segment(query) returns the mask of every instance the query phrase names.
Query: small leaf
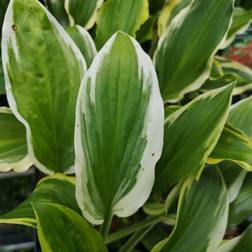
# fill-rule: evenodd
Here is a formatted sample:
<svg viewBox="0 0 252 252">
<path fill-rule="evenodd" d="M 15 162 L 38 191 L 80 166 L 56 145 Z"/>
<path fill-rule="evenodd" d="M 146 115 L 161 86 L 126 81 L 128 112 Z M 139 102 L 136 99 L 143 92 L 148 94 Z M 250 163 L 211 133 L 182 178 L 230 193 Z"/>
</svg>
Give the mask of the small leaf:
<svg viewBox="0 0 252 252">
<path fill-rule="evenodd" d="M 75 211 L 80 213 L 80 209 L 78 207 L 75 197 L 75 181 L 73 178 L 65 176 L 60 174 L 54 175 L 41 180 L 37 185 L 35 189 L 29 198 L 28 198 L 14 209 L 6 214 L 0 216 L 0 223 L 19 224 L 29 226 L 36 226 L 36 222 L 34 212 L 32 207 L 31 202 L 35 203 L 38 202 L 55 203 L 67 206 L 67 207 L 71 208 Z"/>
<path fill-rule="evenodd" d="M 80 50 L 86 62 L 88 67 L 90 66 L 94 58 L 97 53 L 96 47 L 94 42 L 92 38 L 86 30 L 80 26 L 76 25 L 77 26 L 68 27 L 67 26 L 66 31 L 73 40 Z"/>
<path fill-rule="evenodd" d="M 218 252 L 247 252 L 252 251 L 252 239 L 251 241 L 252 233 L 252 225 L 250 225 L 243 234 L 237 237 L 227 241 L 224 241 L 222 246 L 221 246 L 215 251 Z"/>
<path fill-rule="evenodd" d="M 202 170 L 209 155 L 217 142 L 226 121 L 230 107 L 233 85 L 229 85 L 228 87 L 214 90 L 199 96 L 191 102 L 176 111 L 166 118 L 165 125 L 164 147 L 162 155 L 157 165 L 156 174 L 155 191 L 165 192 L 172 186 L 176 184 L 179 180 L 188 176 L 193 176 L 199 178 Z"/>
<path fill-rule="evenodd" d="M 243 132 L 234 127 L 230 125 L 226 125 L 222 133 L 220 138 L 213 151 L 210 155 L 210 163 L 220 162 L 220 161 L 224 160 L 228 160 L 232 161 L 236 163 L 248 171 L 252 171 L 252 140 L 246 136 Z"/>
<path fill-rule="evenodd" d="M 192 182 L 191 178 L 187 179 L 181 190 L 178 209 L 178 216 L 176 225 L 171 235 L 167 238 L 159 243 L 153 248 L 152 252 L 183 252 L 187 251 L 200 252 L 214 252 L 221 242 L 225 232 L 228 214 L 228 200 L 227 191 L 219 169 L 211 167 L 206 170 L 200 180 Z"/>
<path fill-rule="evenodd" d="M 234 227 L 240 224 L 247 218 L 251 215 L 252 209 L 252 175 L 251 173 L 247 173 L 245 180 L 239 193 L 237 197 L 234 202 L 230 205 L 229 220 L 229 225 L 230 227 Z"/>
<path fill-rule="evenodd" d="M 136 31 L 139 30 L 140 26 L 147 20 L 149 15 L 148 8 L 148 0 L 110 0 L 104 3 L 99 11 L 97 19 L 97 35 L 96 40 L 98 48 L 101 48 L 104 44 L 111 36 L 113 34 L 118 31 L 122 31 L 132 36 L 135 36 Z"/>
<path fill-rule="evenodd" d="M 76 24 L 85 27 L 86 29 L 90 29 L 94 25 L 96 20 L 97 10 L 99 9 L 103 2 L 103 0 L 91 0 L 93 1 L 87 0 L 65 0 L 65 8 L 67 12 L 69 19 L 70 25 L 72 26 Z"/>
<path fill-rule="evenodd" d="M 54 18 L 37 0 L 12 0 L 7 11 L 3 28 L 3 39 L 2 43 L 3 63 L 8 100 L 12 110 L 18 119 L 25 125 L 27 132 L 27 142 L 29 155 L 36 166 L 45 173 L 64 172 L 73 172 L 74 160 L 74 128 L 76 100 L 82 77 L 83 77 L 86 67 L 85 61 L 76 45 Z"/>
<path fill-rule="evenodd" d="M 229 200 L 230 203 L 234 201 L 237 197 L 240 191 L 247 173 L 246 171 L 245 171 L 239 166 L 233 162 L 227 161 L 225 161 L 218 164 L 218 167 L 220 167 L 228 190 Z"/>
<path fill-rule="evenodd" d="M 232 82 L 236 81 L 236 85 L 233 94 L 236 95 L 240 94 L 252 88 L 252 70 L 246 66 L 237 62 L 233 61 L 220 57 L 215 57 L 214 65 L 213 66 L 211 76 L 204 84 L 201 88 L 201 90 L 206 91 L 225 86 Z"/>
<path fill-rule="evenodd" d="M 64 7 L 65 1 L 63 0 L 45 0 L 45 2 L 46 6 L 53 15 L 60 23 L 61 25 L 65 26 L 69 25 L 68 15 L 67 14 Z"/>
<path fill-rule="evenodd" d="M 239 7 L 238 7 L 234 9 L 234 11 L 233 20 L 230 28 L 228 32 L 227 39 L 222 48 L 225 48 L 229 46 L 233 41 L 234 40 L 236 35 L 239 34 L 240 34 L 246 31 L 252 21 L 252 9 L 247 10 Z"/>
<path fill-rule="evenodd" d="M 12 169 L 16 172 L 21 172 L 26 170 L 31 167 L 32 163 L 27 153 L 26 135 L 25 128 L 14 116 L 9 108 L 0 107 L 0 172 L 6 172 Z"/>
<path fill-rule="evenodd" d="M 221 46 L 222 42 L 226 35 L 231 21 L 233 9 L 233 0 L 195 0 L 189 6 L 185 8 L 173 19 L 160 40 L 154 59 L 159 80 L 160 87 L 163 99 L 172 101 L 180 99 L 184 94 L 198 89 L 205 81 L 209 76 L 214 54 Z"/>
<path fill-rule="evenodd" d="M 93 228 L 89 226 L 86 222 L 80 215 L 69 208 L 58 204 L 47 203 L 38 203 L 32 203 L 35 212 L 36 218 L 38 225 L 38 236 L 42 250 L 42 252 L 60 252 L 58 251 L 67 252 L 79 252 L 83 251 L 88 252 L 107 252 L 107 249 L 99 233 Z"/>
<path fill-rule="evenodd" d="M 154 182 L 154 167 L 161 154 L 163 143 L 164 111 L 155 70 L 150 58 L 141 48 L 139 44 L 132 38 L 124 33 L 118 32 L 111 38 L 96 56 L 83 81 L 78 98 L 75 141 L 76 157 L 77 197 L 80 206 L 86 219 L 94 224 L 101 224 L 108 214 L 114 214 L 120 217 L 126 217 L 136 212 L 145 202 L 149 196 Z"/>
<path fill-rule="evenodd" d="M 229 122 L 234 126 L 242 131 L 249 137 L 252 139 L 252 96 L 245 99 L 244 99 L 237 103 L 232 106 L 228 119 Z"/>
</svg>

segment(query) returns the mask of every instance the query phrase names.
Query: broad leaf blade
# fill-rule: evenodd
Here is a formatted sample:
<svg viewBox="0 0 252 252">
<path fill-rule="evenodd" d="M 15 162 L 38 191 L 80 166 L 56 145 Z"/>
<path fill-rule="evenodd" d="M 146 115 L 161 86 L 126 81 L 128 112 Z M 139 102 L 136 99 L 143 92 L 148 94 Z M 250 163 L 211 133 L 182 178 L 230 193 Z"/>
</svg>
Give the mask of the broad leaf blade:
<svg viewBox="0 0 252 252">
<path fill-rule="evenodd" d="M 18 224 L 30 226 L 36 226 L 36 221 L 33 209 L 31 203 L 41 202 L 61 204 L 73 209 L 75 211 L 80 213 L 75 197 L 75 183 L 74 179 L 67 177 L 63 175 L 56 174 L 56 175 L 48 177 L 44 179 L 39 182 L 31 196 L 11 211 L 5 214 L 0 216 L 0 223 Z"/>
<path fill-rule="evenodd" d="M 12 169 L 17 172 L 21 172 L 26 170 L 33 164 L 28 156 L 27 152 L 26 135 L 24 126 L 16 119 L 9 108 L 0 107 L 0 172 L 4 172 L 8 171 Z"/>
<path fill-rule="evenodd" d="M 179 180 L 188 176 L 192 176 L 199 177 L 203 167 L 218 140 L 227 118 L 230 106 L 233 85 L 227 86 L 229 87 L 214 90 L 206 93 L 198 97 L 188 104 L 171 114 L 166 120 L 165 126 L 164 147 L 162 155 L 157 165 L 156 174 L 155 191 L 165 191 L 178 182 Z"/>
<path fill-rule="evenodd" d="M 41 247 L 43 252 L 56 252 L 60 251 L 65 252 L 71 251 L 72 252 L 106 252 L 107 250 L 103 241 L 100 235 L 94 228 L 90 227 L 82 217 L 78 214 L 69 208 L 58 204 L 40 203 L 33 203 L 33 207 L 35 211 L 36 219 L 38 223 L 38 235 Z"/>
<path fill-rule="evenodd" d="M 134 37 L 136 32 L 140 27 L 148 18 L 149 13 L 148 12 L 148 0 L 109 0 L 102 6 L 98 14 L 97 21 L 97 35 L 96 40 L 98 49 L 99 47 L 100 49 L 111 36 L 113 34 L 118 31 L 122 31 Z"/>
<path fill-rule="evenodd" d="M 219 140 L 210 156 L 210 163 L 215 163 L 215 161 L 218 162 L 224 160 L 228 160 L 232 161 L 236 163 L 248 171 L 252 171 L 252 140 L 246 136 L 243 132 L 234 127 L 230 125 L 226 125 L 223 131 Z"/>
<path fill-rule="evenodd" d="M 96 56 L 84 79 L 78 98 L 76 130 L 75 136 L 77 185 L 77 199 L 85 217 L 92 223 L 101 224 L 109 212 L 118 216 L 128 216 L 136 212 L 138 208 L 142 206 L 149 196 L 154 180 L 154 167 L 161 154 L 163 138 L 164 111 L 154 67 L 148 55 L 144 53 L 139 44 L 131 37 L 119 31 L 111 38 Z"/>
<path fill-rule="evenodd" d="M 200 252 L 211 252 L 216 250 L 224 236 L 227 222 L 228 212 L 228 200 L 227 191 L 223 180 L 219 170 L 215 168 L 211 167 L 204 174 L 198 182 L 196 181 L 191 184 L 191 179 L 188 179 L 185 183 L 182 189 L 179 201 L 177 222 L 175 228 L 169 238 L 165 239 L 155 246 L 152 252 L 168 252 L 183 252 L 187 251 Z"/>
<path fill-rule="evenodd" d="M 218 252 L 245 252 L 252 251 L 252 239 L 251 241 L 252 233 L 252 225 L 250 225 L 243 234 L 235 238 L 224 242 L 222 246 L 221 246 L 215 251 Z"/>
<path fill-rule="evenodd" d="M 160 85 L 161 92 L 164 100 L 175 100 L 180 98 L 186 93 L 197 89 L 203 84 L 210 74 L 210 70 L 214 54 L 221 45 L 226 35 L 231 22 L 233 7 L 233 0 L 194 0 L 189 6 L 185 8 L 174 18 L 159 42 L 155 57 L 155 63 Z"/>
<path fill-rule="evenodd" d="M 67 26 L 66 31 L 73 40 L 80 50 L 86 62 L 88 67 L 90 66 L 94 58 L 97 53 L 96 47 L 94 42 L 92 38 L 86 30 L 80 26 L 76 25 L 77 26 L 68 27 Z"/>
<path fill-rule="evenodd" d="M 69 17 L 69 19 L 71 26 L 75 24 L 78 25 L 85 27 L 86 29 L 90 29 L 94 25 L 96 20 L 97 10 L 99 9 L 103 2 L 103 0 L 91 0 L 93 1 L 87 0 L 65 0 L 65 8 Z"/>
<path fill-rule="evenodd" d="M 28 139 L 28 151 L 35 165 L 44 172 L 48 173 L 69 171 L 69 168 L 73 170 L 74 160 L 74 132 L 75 110 L 77 95 L 79 89 L 80 83 L 86 68 L 85 61 L 79 50 L 70 38 L 60 26 L 52 15 L 36 0 L 12 0 L 8 8 L 3 28 L 2 52 L 5 77 L 8 100 L 12 110 L 17 117 L 26 127 Z"/>
</svg>

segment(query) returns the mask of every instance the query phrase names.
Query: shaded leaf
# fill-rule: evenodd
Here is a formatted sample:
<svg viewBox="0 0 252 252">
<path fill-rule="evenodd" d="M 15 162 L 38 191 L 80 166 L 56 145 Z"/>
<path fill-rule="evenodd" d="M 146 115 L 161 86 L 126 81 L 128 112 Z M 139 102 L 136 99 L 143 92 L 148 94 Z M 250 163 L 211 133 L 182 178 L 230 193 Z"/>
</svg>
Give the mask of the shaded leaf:
<svg viewBox="0 0 252 252">
<path fill-rule="evenodd" d="M 86 29 L 90 29 L 95 23 L 97 14 L 97 10 L 99 9 L 103 2 L 103 0 L 91 0 L 93 1 L 87 0 L 65 0 L 65 8 L 69 17 L 70 24 L 71 26 L 75 24 L 78 25 L 85 27 Z"/>
<path fill-rule="evenodd" d="M 252 139 L 252 96 L 245 99 L 244 99 L 237 103 L 232 106 L 228 119 L 229 122 L 237 128 L 244 132 L 246 135 Z"/>
<path fill-rule="evenodd" d="M 34 212 L 31 203 L 41 202 L 50 203 L 55 203 L 67 206 L 67 207 L 71 208 L 75 211 L 80 213 L 75 197 L 75 181 L 73 178 L 58 174 L 51 176 L 41 180 L 37 185 L 35 189 L 29 198 L 28 198 L 14 209 L 6 214 L 0 216 L 0 223 L 19 224 L 29 226 L 36 226 L 36 222 Z"/>
<path fill-rule="evenodd" d="M 238 195 L 242 186 L 247 173 L 238 165 L 233 162 L 228 161 L 224 161 L 217 165 L 221 168 L 221 171 L 223 175 L 224 180 L 228 190 L 229 201 L 230 203 L 234 201 Z"/>
<path fill-rule="evenodd" d="M 45 2 L 46 6 L 49 10 L 60 23 L 61 25 L 65 26 L 69 25 L 68 15 L 67 14 L 64 7 L 65 1 L 66 0 L 45 0 Z"/>
<path fill-rule="evenodd" d="M 96 47 L 94 42 L 92 38 L 88 32 L 83 28 L 81 26 L 75 25 L 77 26 L 68 27 L 67 26 L 66 31 L 73 40 L 80 50 L 86 62 L 88 67 L 90 66 L 94 58 L 97 53 Z"/>
<path fill-rule="evenodd" d="M 239 7 L 238 7 L 234 9 L 234 14 L 232 23 L 227 36 L 227 40 L 223 46 L 223 48 L 224 48 L 230 45 L 235 38 L 236 35 L 242 33 L 246 31 L 252 21 L 252 9 L 247 10 Z"/>
<path fill-rule="evenodd" d="M 251 215 L 252 211 L 252 174 L 248 173 L 246 176 L 244 183 L 237 197 L 234 202 L 230 205 L 229 220 L 229 226 L 233 227 L 239 224 L 240 224 L 247 218 Z"/>
<path fill-rule="evenodd" d="M 120 217 L 126 217 L 136 212 L 146 201 L 151 191 L 154 180 L 154 167 L 161 154 L 163 143 L 164 111 L 155 70 L 150 58 L 141 48 L 139 44 L 132 38 L 124 33 L 118 32 L 111 38 L 96 56 L 83 81 L 78 100 L 75 142 L 76 152 L 77 198 L 85 218 L 94 224 L 101 224 L 108 214 L 114 214 Z"/>
<path fill-rule="evenodd" d="M 250 225 L 243 234 L 235 238 L 224 242 L 222 246 L 215 251 L 217 252 L 245 252 L 252 251 L 252 239 L 251 241 L 252 233 L 252 225 Z"/>
<path fill-rule="evenodd" d="M 219 140 L 210 156 L 210 158 L 209 162 L 212 163 L 218 162 L 224 160 L 228 160 L 232 161 L 236 163 L 248 171 L 252 171 L 252 140 L 246 136 L 243 132 L 232 126 L 227 124 L 224 129 Z"/>
<path fill-rule="evenodd" d="M 32 163 L 27 153 L 26 134 L 24 126 L 16 119 L 9 108 L 0 107 L 0 172 L 4 172 L 8 171 L 12 169 L 17 172 L 21 172 L 27 170 L 32 164 Z"/>
<path fill-rule="evenodd" d="M 25 126 L 27 131 L 28 147 L 28 152 L 34 164 L 41 170 L 47 173 L 73 171 L 74 159 L 74 128 L 76 100 L 81 80 L 86 68 L 86 64 L 79 50 L 64 30 L 60 26 L 52 15 L 36 0 L 12 0 L 8 8 L 3 28 L 3 35 L 2 52 L 6 86 L 8 100 L 12 110 L 17 117 Z"/>
</svg>

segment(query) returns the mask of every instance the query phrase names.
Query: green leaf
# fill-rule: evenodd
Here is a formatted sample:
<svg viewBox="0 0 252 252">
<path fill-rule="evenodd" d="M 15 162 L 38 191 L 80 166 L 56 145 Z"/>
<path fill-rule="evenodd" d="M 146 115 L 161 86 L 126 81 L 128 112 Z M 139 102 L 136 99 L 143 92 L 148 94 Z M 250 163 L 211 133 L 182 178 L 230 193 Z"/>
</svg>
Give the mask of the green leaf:
<svg viewBox="0 0 252 252">
<path fill-rule="evenodd" d="M 150 58 L 141 48 L 139 44 L 132 38 L 124 33 L 118 32 L 111 38 L 96 56 L 83 81 L 78 99 L 75 141 L 76 155 L 77 199 L 86 219 L 94 224 L 101 224 L 108 214 L 126 217 L 136 212 L 146 201 L 151 191 L 154 180 L 154 167 L 161 154 L 163 143 L 164 111 L 155 70 Z"/>
<path fill-rule="evenodd" d="M 166 118 L 176 111 L 182 107 L 178 105 L 169 105 L 171 106 L 166 106 L 165 109 L 165 118 Z"/>
<path fill-rule="evenodd" d="M 211 167 L 206 170 L 200 180 L 192 182 L 192 178 L 187 179 L 187 180 L 182 188 L 179 201 L 177 223 L 171 235 L 166 239 L 157 244 L 151 252 L 168 252 L 183 252 L 187 251 L 200 252 L 208 252 L 216 251 L 216 249 L 220 244 L 225 232 L 228 214 L 228 197 L 225 185 L 219 169 Z"/>
<path fill-rule="evenodd" d="M 4 75 L 3 71 L 2 62 L 1 51 L 0 54 L 0 95 L 4 95 L 5 93 L 5 88 Z"/>
<path fill-rule="evenodd" d="M 160 37 L 164 34 L 167 28 L 171 22 L 172 20 L 176 15 L 190 4 L 191 4 L 192 0 L 173 0 L 169 1 L 166 1 L 166 3 L 164 7 L 160 13 L 158 20 L 158 33 Z"/>
<path fill-rule="evenodd" d="M 250 225 L 243 234 L 233 239 L 226 241 L 224 241 L 223 245 L 219 247 L 216 251 L 217 252 L 247 252 L 252 251 L 252 239 L 251 241 L 252 233 L 252 225 Z"/>
<path fill-rule="evenodd" d="M 199 96 L 191 102 L 170 115 L 165 122 L 164 148 L 161 158 L 158 163 L 156 169 L 156 174 L 155 191 L 166 191 L 181 179 L 190 176 L 199 177 L 209 155 L 217 142 L 223 128 L 229 111 L 233 86 L 232 84 L 227 87 L 214 90 Z"/>
<path fill-rule="evenodd" d="M 245 99 L 244 99 L 237 103 L 232 106 L 228 119 L 229 122 L 234 126 L 242 131 L 249 137 L 252 139 L 252 96 Z"/>
<path fill-rule="evenodd" d="M 97 10 L 99 9 L 102 4 L 104 0 L 91 0 L 93 1 L 87 0 L 65 0 L 65 8 L 69 18 L 70 25 L 72 26 L 75 24 L 85 27 L 86 29 L 90 29 L 95 23 L 97 14 Z"/>
<path fill-rule="evenodd" d="M 94 42 L 92 38 L 88 32 L 83 28 L 81 26 L 75 25 L 77 26 L 68 27 L 66 28 L 66 32 L 68 33 L 80 50 L 86 62 L 88 67 L 90 66 L 94 58 L 97 53 L 96 47 Z"/>
<path fill-rule="evenodd" d="M 8 100 L 12 110 L 17 117 L 25 126 L 27 131 L 28 147 L 29 154 L 34 164 L 41 170 L 46 173 L 61 172 L 69 172 L 73 170 L 74 160 L 74 130 L 76 99 L 82 78 L 86 68 L 85 61 L 76 45 L 57 22 L 55 18 L 36 0 L 14 0 L 10 2 L 3 27 L 3 40 L 2 44 L 3 62 Z"/>
<path fill-rule="evenodd" d="M 136 32 L 137 41 L 139 41 L 139 43 L 143 43 L 149 40 L 151 40 L 153 39 L 153 35 L 155 27 L 157 17 L 155 16 L 150 16 L 148 20 L 142 25 L 141 25 L 140 29 Z"/>
<path fill-rule="evenodd" d="M 242 33 L 247 30 L 247 29 L 252 21 L 252 9 L 247 10 L 239 7 L 234 9 L 234 14 L 232 23 L 230 28 L 228 32 L 227 39 L 223 47 L 224 48 L 230 45 L 235 38 L 236 35 Z"/>
<path fill-rule="evenodd" d="M 240 94 L 252 88 L 252 70 L 244 65 L 239 63 L 239 62 L 232 61 L 221 57 L 215 57 L 214 66 L 213 64 L 212 72 L 210 77 L 204 84 L 201 88 L 201 90 L 206 91 L 225 86 L 232 82 L 236 81 L 236 85 L 233 94 L 236 95 Z"/>
<path fill-rule="evenodd" d="M 220 167 L 228 190 L 229 200 L 230 203 L 234 201 L 237 197 L 243 184 L 244 180 L 246 176 L 247 172 L 245 171 L 238 165 L 233 162 L 227 161 L 225 161 L 218 164 L 218 167 Z"/>
<path fill-rule="evenodd" d="M 223 160 L 228 160 L 232 161 L 236 163 L 248 171 L 252 171 L 252 140 L 249 138 L 241 131 L 231 125 L 227 124 L 224 129 L 219 140 L 210 156 L 209 162 L 212 163 L 217 163 Z"/>
<path fill-rule="evenodd" d="M 77 204 L 75 197 L 75 181 L 73 178 L 65 176 L 60 174 L 54 175 L 41 180 L 37 185 L 35 189 L 29 198 L 28 198 L 14 209 L 6 214 L 0 216 L 0 223 L 18 224 L 30 226 L 36 226 L 36 221 L 33 209 L 31 203 L 41 202 L 50 203 L 55 203 L 67 206 L 67 207 L 71 208 L 75 211 L 80 213 L 80 210 Z"/>
<path fill-rule="evenodd" d="M 88 252 L 104 252 L 108 251 L 100 235 L 94 228 L 90 227 L 82 217 L 78 214 L 72 210 L 67 207 L 58 204 L 44 203 L 33 203 L 33 207 L 35 212 L 36 218 L 38 225 L 38 236 L 42 250 L 44 252 L 60 252 L 58 251 L 67 252 L 79 252 L 83 251 Z"/>
<path fill-rule="evenodd" d="M 99 11 L 97 19 L 97 33 L 96 40 L 98 49 L 99 47 L 100 49 L 111 36 L 113 34 L 118 31 L 122 31 L 132 36 L 135 36 L 136 31 L 139 30 L 140 26 L 147 20 L 149 15 L 148 8 L 148 0 L 110 0 L 104 3 Z"/>
<path fill-rule="evenodd" d="M 32 163 L 27 153 L 26 134 L 24 126 L 16 119 L 9 108 L 0 107 L 0 172 L 4 172 L 8 171 L 12 169 L 17 172 L 21 172 L 27 170 L 32 164 Z"/>
<path fill-rule="evenodd" d="M 209 76 L 214 54 L 221 45 L 227 33 L 231 21 L 233 9 L 233 0 L 195 0 L 187 7 L 182 10 L 172 21 L 166 30 L 159 43 L 154 59 L 159 80 L 161 92 L 164 100 L 176 100 L 180 98 L 186 93 L 198 89 L 205 81 Z"/>
<path fill-rule="evenodd" d="M 61 25 L 65 26 L 69 25 L 68 15 L 67 14 L 64 7 L 65 1 L 66 0 L 45 0 L 45 2 L 46 6 L 53 15 L 61 24 Z"/>
<path fill-rule="evenodd" d="M 234 202 L 230 205 L 229 220 L 229 226 L 233 227 L 239 224 L 240 224 L 247 218 L 251 215 L 252 211 L 252 175 L 251 173 L 247 173 L 245 180 L 241 189 L 237 197 Z"/>
</svg>

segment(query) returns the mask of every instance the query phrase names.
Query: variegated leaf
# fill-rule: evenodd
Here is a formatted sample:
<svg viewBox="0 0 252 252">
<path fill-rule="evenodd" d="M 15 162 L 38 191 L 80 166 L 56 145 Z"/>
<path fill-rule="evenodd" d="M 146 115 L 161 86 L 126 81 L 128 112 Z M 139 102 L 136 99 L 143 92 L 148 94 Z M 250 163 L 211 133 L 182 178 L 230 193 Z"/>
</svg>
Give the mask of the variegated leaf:
<svg viewBox="0 0 252 252">
<path fill-rule="evenodd" d="M 85 27 L 86 29 L 90 29 L 95 23 L 97 14 L 97 10 L 99 9 L 102 4 L 104 0 L 65 0 L 65 8 L 69 17 L 69 21 L 71 26 L 75 24 L 78 25 Z"/>
<path fill-rule="evenodd" d="M 230 107 L 233 85 L 229 85 L 228 87 L 217 89 L 206 93 L 198 97 L 188 104 L 179 109 L 166 118 L 165 125 L 164 147 L 162 155 L 157 165 L 156 174 L 155 191 L 166 191 L 181 179 L 190 176 L 199 177 L 207 159 L 217 142 L 226 121 Z"/>
<path fill-rule="evenodd" d="M 54 17 L 36 0 L 11 0 L 8 8 L 3 27 L 2 53 L 6 87 L 8 100 L 12 110 L 17 117 L 25 126 L 27 131 L 28 147 L 28 152 L 34 164 L 41 170 L 47 173 L 73 171 L 74 159 L 74 129 L 76 101 L 80 83 L 86 68 L 86 63 L 80 51 Z"/>
<path fill-rule="evenodd" d="M 244 99 L 237 103 L 232 106 L 228 119 L 228 120 L 231 124 L 245 133 L 248 137 L 252 139 L 252 96 L 248 97 L 249 98 Z"/>
<path fill-rule="evenodd" d="M 14 116 L 9 108 L 0 107 L 0 172 L 6 172 L 12 169 L 17 172 L 21 172 L 27 170 L 32 164 L 27 152 L 26 135 L 25 128 Z"/>
<path fill-rule="evenodd" d="M 101 48 L 104 44 L 111 36 L 114 33 L 118 31 L 122 31 L 134 37 L 136 32 L 140 27 L 148 18 L 149 14 L 148 9 L 148 0 L 109 0 L 102 6 L 98 14 L 97 21 L 97 33 L 96 40 L 98 48 Z"/>
<path fill-rule="evenodd" d="M 158 20 L 158 35 L 161 37 L 165 32 L 172 20 L 176 15 L 190 4 L 191 4 L 192 0 L 172 0 L 170 1 L 166 1 L 165 5 L 160 14 Z"/>
<path fill-rule="evenodd" d="M 252 233 L 252 225 L 250 225 L 245 231 L 244 233 L 237 237 L 230 240 L 228 240 L 224 241 L 222 245 L 215 251 L 217 252 L 247 252 L 252 251 L 252 239 L 251 241 Z"/>
<path fill-rule="evenodd" d="M 239 7 L 238 7 L 234 9 L 234 14 L 232 24 L 228 32 L 227 40 L 226 41 L 223 45 L 222 48 L 224 48 L 228 46 L 232 43 L 235 38 L 236 34 L 240 34 L 246 31 L 252 21 L 252 9 L 247 10 Z"/>
<path fill-rule="evenodd" d="M 15 224 L 30 226 L 35 227 L 36 225 L 36 221 L 34 213 L 32 206 L 32 203 L 42 202 L 43 203 L 55 203 L 63 205 L 68 207 L 79 213 L 81 213 L 76 201 L 75 196 L 75 179 L 59 174 L 57 174 L 52 176 L 42 179 L 37 185 L 35 189 L 28 199 L 24 201 L 14 209 L 7 213 L 0 216 L 0 223 Z"/>
<path fill-rule="evenodd" d="M 228 190 L 229 201 L 230 203 L 234 201 L 237 197 L 240 191 L 247 173 L 247 172 L 238 165 L 233 162 L 229 161 L 224 161 L 217 165 L 219 166 L 223 175 L 224 180 Z"/>
<path fill-rule="evenodd" d="M 220 47 L 226 36 L 232 19 L 233 7 L 233 0 L 194 0 L 190 5 L 179 12 L 168 27 L 165 33 L 160 40 L 158 46 L 154 59 L 159 80 L 161 92 L 164 100 L 175 100 L 179 99 L 186 93 L 198 89 L 205 81 L 209 77 L 213 56 Z"/>
<path fill-rule="evenodd" d="M 187 251 L 200 252 L 215 252 L 222 240 L 226 229 L 228 214 L 228 197 L 226 187 L 220 172 L 217 168 L 209 167 L 204 173 L 199 181 L 192 181 L 192 178 L 188 178 L 182 188 L 180 195 L 178 206 L 178 216 L 176 225 L 171 235 L 166 239 L 157 244 L 153 249 L 152 252 L 183 252 Z"/>
<path fill-rule="evenodd" d="M 229 223 L 228 223 L 230 227 L 234 227 L 240 224 L 247 218 L 251 215 L 252 209 L 252 175 L 251 173 L 247 173 L 247 174 L 241 189 L 236 199 L 232 202 L 230 206 L 229 219 Z"/>
<path fill-rule="evenodd" d="M 65 0 L 44 0 L 46 6 L 49 10 L 60 23 L 61 25 L 65 26 L 69 25 L 69 21 L 67 13 L 66 13 L 64 5 L 65 5 Z"/>
<path fill-rule="evenodd" d="M 108 215 L 116 215 L 122 217 L 128 216 L 136 212 L 138 208 L 142 206 L 150 194 L 154 180 L 154 168 L 157 161 L 160 157 L 163 144 L 164 111 L 155 70 L 150 58 L 144 52 L 136 41 L 125 33 L 119 32 L 111 38 L 96 56 L 84 79 L 78 98 L 76 130 L 75 138 L 77 185 L 77 199 L 85 217 L 93 224 L 101 224 Z"/>
<path fill-rule="evenodd" d="M 67 207 L 58 204 L 46 203 L 42 203 L 33 203 L 33 207 L 35 212 L 37 222 L 38 236 L 42 250 L 42 252 L 60 252 L 58 251 L 67 252 L 106 252 L 108 251 L 103 241 L 101 236 L 94 228 L 89 226 L 86 222 L 79 214 Z"/>
<path fill-rule="evenodd" d="M 88 67 L 90 66 L 94 58 L 97 53 L 96 47 L 94 42 L 92 38 L 88 32 L 85 29 L 78 25 L 70 27 L 66 27 L 66 31 L 73 40 L 80 50 L 86 62 Z"/>
<path fill-rule="evenodd" d="M 252 171 L 252 140 L 248 137 L 241 131 L 234 127 L 234 126 L 227 124 L 224 129 L 219 140 L 210 156 L 209 163 L 217 163 L 224 160 L 228 160 L 232 161 L 236 163 L 248 171 Z"/>
</svg>

